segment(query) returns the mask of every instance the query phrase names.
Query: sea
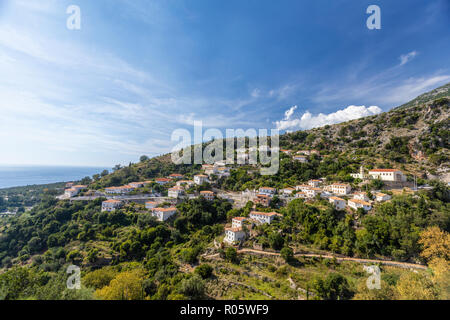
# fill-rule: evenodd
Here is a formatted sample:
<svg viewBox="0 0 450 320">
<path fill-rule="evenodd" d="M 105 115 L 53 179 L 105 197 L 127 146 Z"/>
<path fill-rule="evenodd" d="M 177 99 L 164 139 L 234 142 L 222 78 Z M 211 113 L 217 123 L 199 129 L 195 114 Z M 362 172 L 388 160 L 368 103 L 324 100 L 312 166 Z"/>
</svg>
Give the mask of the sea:
<svg viewBox="0 0 450 320">
<path fill-rule="evenodd" d="M 31 185 L 46 184 L 60 182 L 76 181 L 88 176 L 92 177 L 93 174 L 101 173 L 105 169 L 111 172 L 111 168 L 97 167 L 84 167 L 62 166 L 0 166 L 0 189 L 5 188 Z"/>
</svg>

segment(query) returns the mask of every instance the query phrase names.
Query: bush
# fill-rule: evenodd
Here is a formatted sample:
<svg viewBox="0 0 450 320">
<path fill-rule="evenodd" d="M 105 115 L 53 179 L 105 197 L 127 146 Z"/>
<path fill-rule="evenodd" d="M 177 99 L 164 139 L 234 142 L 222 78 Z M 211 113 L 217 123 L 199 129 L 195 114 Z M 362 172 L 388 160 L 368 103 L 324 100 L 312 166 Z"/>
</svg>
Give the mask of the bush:
<svg viewBox="0 0 450 320">
<path fill-rule="evenodd" d="M 213 271 L 213 267 L 211 265 L 207 264 L 202 264 L 195 269 L 195 273 L 196 273 L 202 277 L 204 279 L 211 277 Z"/>
</svg>

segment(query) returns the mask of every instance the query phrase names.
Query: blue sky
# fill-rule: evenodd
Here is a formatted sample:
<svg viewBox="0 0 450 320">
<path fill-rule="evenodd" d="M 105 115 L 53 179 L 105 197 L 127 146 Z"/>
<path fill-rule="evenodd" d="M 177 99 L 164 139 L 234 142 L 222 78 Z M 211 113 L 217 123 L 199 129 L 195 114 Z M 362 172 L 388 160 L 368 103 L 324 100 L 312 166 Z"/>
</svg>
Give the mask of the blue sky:
<svg viewBox="0 0 450 320">
<path fill-rule="evenodd" d="M 450 82 L 450 3 L 446 0 L 398 0 L 394 1 L 334 0 L 297 1 L 239 0 L 159 0 L 150 1 L 128 0 L 72 0 L 10 1 L 0 0 L 0 134 L 1 164 L 97 165 L 106 166 L 137 160 L 142 153 L 151 156 L 169 152 L 174 144 L 169 137 L 176 128 L 192 129 L 193 120 L 203 121 L 204 128 L 242 128 L 295 130 L 313 127 L 389 110 L 428 90 Z M 366 26 L 366 7 L 376 3 L 381 9 L 381 30 L 369 30 Z M 81 30 L 69 30 L 66 26 L 68 5 L 78 5 L 81 10 Z"/>
</svg>

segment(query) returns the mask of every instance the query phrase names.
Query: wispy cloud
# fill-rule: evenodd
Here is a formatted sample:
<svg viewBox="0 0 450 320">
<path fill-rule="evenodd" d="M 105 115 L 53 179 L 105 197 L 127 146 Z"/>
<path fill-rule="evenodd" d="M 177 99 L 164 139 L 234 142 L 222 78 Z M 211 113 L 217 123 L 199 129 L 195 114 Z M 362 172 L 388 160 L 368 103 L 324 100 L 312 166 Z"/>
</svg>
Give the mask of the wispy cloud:
<svg viewBox="0 0 450 320">
<path fill-rule="evenodd" d="M 400 61 L 400 66 L 402 66 L 404 65 L 416 57 L 418 53 L 416 52 L 418 51 L 413 51 L 406 54 L 404 54 L 399 57 Z"/>
</svg>

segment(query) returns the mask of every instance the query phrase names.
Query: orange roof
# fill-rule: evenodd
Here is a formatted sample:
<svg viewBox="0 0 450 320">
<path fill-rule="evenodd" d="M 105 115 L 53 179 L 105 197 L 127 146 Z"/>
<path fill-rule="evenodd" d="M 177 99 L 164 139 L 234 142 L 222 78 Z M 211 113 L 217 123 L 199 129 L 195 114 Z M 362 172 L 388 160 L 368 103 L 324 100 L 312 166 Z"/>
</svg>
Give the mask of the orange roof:
<svg viewBox="0 0 450 320">
<path fill-rule="evenodd" d="M 184 188 L 179 186 L 174 186 L 174 187 L 167 189 L 170 190 L 184 190 Z"/>
<path fill-rule="evenodd" d="M 176 207 L 171 207 L 167 208 L 154 208 L 151 210 L 156 211 L 166 212 L 176 210 Z"/>
<path fill-rule="evenodd" d="M 233 220 L 243 221 L 246 220 L 246 217 L 234 217 Z"/>
<path fill-rule="evenodd" d="M 214 194 L 214 192 L 210 191 L 200 191 L 201 194 Z"/>
<path fill-rule="evenodd" d="M 334 200 L 345 201 L 344 199 L 337 197 L 333 196 L 328 199 L 330 199 Z"/>
<path fill-rule="evenodd" d="M 264 189 L 275 190 L 275 188 L 269 187 L 260 187 L 260 189 Z"/>
<path fill-rule="evenodd" d="M 352 199 L 348 201 L 350 202 L 357 203 L 369 206 L 371 206 L 371 204 L 365 201 L 357 199 Z"/>
<path fill-rule="evenodd" d="M 109 199 L 111 200 L 102 201 L 105 203 L 121 203 L 121 201 L 117 200 Z"/>
<path fill-rule="evenodd" d="M 147 201 L 144 203 L 149 204 L 157 204 L 157 202 L 153 201 Z"/>
<path fill-rule="evenodd" d="M 267 216 L 271 216 L 278 215 L 278 213 L 274 212 L 267 213 L 265 212 L 259 212 L 255 211 L 250 213 L 251 214 L 262 215 Z"/>
<path fill-rule="evenodd" d="M 369 172 L 396 172 L 401 170 L 393 169 L 371 169 L 373 170 L 369 170 Z"/>
<path fill-rule="evenodd" d="M 226 231 L 238 232 L 242 231 L 242 228 L 225 228 Z"/>
<path fill-rule="evenodd" d="M 181 177 L 184 175 L 176 173 L 173 173 L 169 175 L 172 177 Z"/>
<path fill-rule="evenodd" d="M 167 181 L 165 182 L 171 181 L 171 179 L 165 178 L 157 178 L 154 180 L 159 181 Z"/>
</svg>

